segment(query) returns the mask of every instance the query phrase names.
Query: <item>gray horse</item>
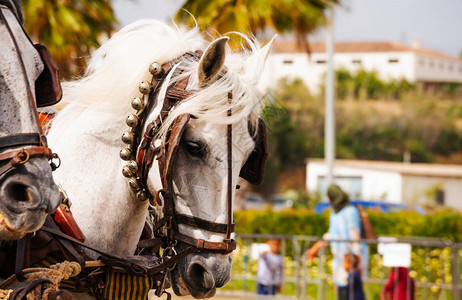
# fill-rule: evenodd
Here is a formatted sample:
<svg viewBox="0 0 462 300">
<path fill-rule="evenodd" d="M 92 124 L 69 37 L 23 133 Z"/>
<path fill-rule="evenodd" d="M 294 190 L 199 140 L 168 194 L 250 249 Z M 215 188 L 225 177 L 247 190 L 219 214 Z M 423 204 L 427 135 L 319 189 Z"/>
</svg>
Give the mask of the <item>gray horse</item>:
<svg viewBox="0 0 462 300">
<path fill-rule="evenodd" d="M 48 161 L 52 154 L 41 131 L 36 108 L 36 95 L 43 94 L 43 90 L 37 87 L 39 76 L 43 76 L 44 70 L 48 70 L 41 54 L 44 51 L 49 54 L 43 46 L 35 48 L 22 28 L 23 19 L 20 0 L 0 0 L 0 240 L 20 239 L 25 233 L 36 231 L 43 225 L 46 215 L 54 211 L 59 204 L 60 198 L 58 189 L 52 178 L 52 169 Z"/>
</svg>

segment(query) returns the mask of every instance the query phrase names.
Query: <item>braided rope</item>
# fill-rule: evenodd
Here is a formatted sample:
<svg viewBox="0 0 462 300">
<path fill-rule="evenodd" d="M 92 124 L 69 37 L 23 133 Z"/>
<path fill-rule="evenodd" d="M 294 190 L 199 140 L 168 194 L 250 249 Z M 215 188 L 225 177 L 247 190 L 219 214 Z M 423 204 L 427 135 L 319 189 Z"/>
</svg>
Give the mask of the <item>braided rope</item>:
<svg viewBox="0 0 462 300">
<path fill-rule="evenodd" d="M 27 299 L 47 299 L 50 292 L 58 290 L 60 282 L 76 276 L 81 273 L 81 266 L 76 262 L 63 261 L 65 262 L 53 264 L 48 268 L 28 268 L 23 270 L 24 275 L 28 282 L 32 282 L 38 279 L 47 279 L 54 283 L 53 284 L 47 283 L 39 284 L 27 294 Z M 16 275 L 13 275 L 1 283 L 1 287 L 7 287 L 17 283 Z M 85 267 L 100 267 L 105 265 L 100 261 L 85 261 Z M 0 300 L 8 300 L 9 294 L 13 291 L 12 289 L 6 290 L 0 289 Z"/>
<path fill-rule="evenodd" d="M 10 294 L 13 290 L 0 290 L 0 300 L 7 300 Z"/>
</svg>

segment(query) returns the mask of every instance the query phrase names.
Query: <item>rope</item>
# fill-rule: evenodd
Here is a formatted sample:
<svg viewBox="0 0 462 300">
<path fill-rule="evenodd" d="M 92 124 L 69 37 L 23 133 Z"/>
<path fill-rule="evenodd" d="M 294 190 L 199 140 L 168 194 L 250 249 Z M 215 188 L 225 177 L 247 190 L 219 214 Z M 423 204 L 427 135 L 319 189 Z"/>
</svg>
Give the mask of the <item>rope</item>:
<svg viewBox="0 0 462 300">
<path fill-rule="evenodd" d="M 0 300 L 7 300 L 9 296 L 12 291 L 13 290 L 0 290 Z"/>
<path fill-rule="evenodd" d="M 48 268 L 28 268 L 23 270 L 24 275 L 28 282 L 32 282 L 38 279 L 47 279 L 54 283 L 53 284 L 45 283 L 39 284 L 27 294 L 27 299 L 47 299 L 50 292 L 58 290 L 60 282 L 76 276 L 81 273 L 81 266 L 76 262 L 63 261 L 65 262 L 53 264 Z M 13 275 L 1 283 L 1 287 L 4 288 L 17 283 L 16 275 Z M 100 261 L 85 261 L 85 267 L 100 267 L 105 265 Z M 13 290 L 0 289 L 0 300 L 7 300 L 10 294 Z"/>
</svg>

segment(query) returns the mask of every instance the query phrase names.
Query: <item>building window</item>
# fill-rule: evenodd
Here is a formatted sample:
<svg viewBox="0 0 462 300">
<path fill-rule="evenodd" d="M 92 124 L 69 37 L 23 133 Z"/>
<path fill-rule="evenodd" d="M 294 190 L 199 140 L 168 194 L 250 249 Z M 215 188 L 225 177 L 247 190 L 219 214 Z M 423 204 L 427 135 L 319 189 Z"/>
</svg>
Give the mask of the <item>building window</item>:
<svg viewBox="0 0 462 300">
<path fill-rule="evenodd" d="M 462 73 L 462 66 L 459 67 L 459 72 Z"/>
<path fill-rule="evenodd" d="M 316 60 L 316 63 L 319 64 L 325 64 L 326 62 L 326 60 Z"/>
<path fill-rule="evenodd" d="M 442 69 L 444 69 L 444 63 L 442 62 L 439 63 L 439 68 Z"/>
<path fill-rule="evenodd" d="M 285 59 L 284 61 L 283 59 L 283 64 L 293 64 L 293 60 L 291 59 Z"/>
<path fill-rule="evenodd" d="M 391 63 L 398 63 L 399 61 L 399 59 L 395 58 L 391 58 L 393 59 L 389 59 L 388 62 Z"/>
<path fill-rule="evenodd" d="M 434 61 L 430 61 L 429 66 L 431 68 L 435 67 L 434 66 Z"/>
<path fill-rule="evenodd" d="M 445 191 L 439 188 L 435 191 L 435 201 L 438 205 L 443 206 L 445 205 Z"/>
<path fill-rule="evenodd" d="M 361 59 L 353 59 L 352 62 L 354 64 L 361 64 L 362 63 Z"/>
<path fill-rule="evenodd" d="M 448 64 L 448 69 L 451 73 L 454 69 L 454 66 L 451 64 L 449 66 Z"/>
<path fill-rule="evenodd" d="M 420 59 L 419 61 L 419 65 L 422 66 L 426 65 L 425 64 L 425 60 L 424 59 Z"/>
</svg>

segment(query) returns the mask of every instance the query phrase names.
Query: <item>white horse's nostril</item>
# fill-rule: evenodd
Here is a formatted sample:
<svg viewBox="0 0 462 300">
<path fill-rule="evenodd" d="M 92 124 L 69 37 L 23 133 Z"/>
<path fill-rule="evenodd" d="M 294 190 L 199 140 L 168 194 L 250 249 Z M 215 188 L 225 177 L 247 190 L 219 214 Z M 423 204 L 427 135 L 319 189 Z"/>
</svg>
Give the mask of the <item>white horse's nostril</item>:
<svg viewBox="0 0 462 300">
<path fill-rule="evenodd" d="M 195 262 L 190 265 L 188 269 L 188 277 L 191 278 L 195 285 L 205 290 L 209 290 L 214 288 L 215 286 L 215 281 L 212 274 L 210 274 L 205 267 L 202 262 Z"/>
</svg>

